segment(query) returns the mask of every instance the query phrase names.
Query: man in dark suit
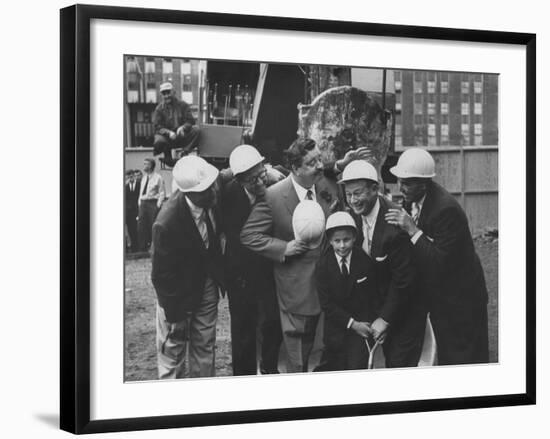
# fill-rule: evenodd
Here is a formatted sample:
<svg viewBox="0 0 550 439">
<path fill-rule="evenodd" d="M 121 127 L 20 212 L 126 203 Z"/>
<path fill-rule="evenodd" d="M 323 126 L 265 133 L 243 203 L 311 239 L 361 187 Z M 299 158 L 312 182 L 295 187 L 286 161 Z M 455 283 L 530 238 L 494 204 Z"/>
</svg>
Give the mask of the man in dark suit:
<svg viewBox="0 0 550 439">
<path fill-rule="evenodd" d="M 138 203 L 140 192 L 140 181 L 136 181 L 136 174 L 135 170 L 130 170 L 126 172 L 127 180 L 125 187 L 125 221 L 128 233 L 130 239 L 129 248 L 130 251 L 135 252 L 139 250 L 137 225 L 138 209 Z"/>
<path fill-rule="evenodd" d="M 241 233 L 242 244 L 257 253 L 272 260 L 274 265 L 274 274 L 279 304 L 283 337 L 287 353 L 287 372 L 303 372 L 308 370 L 308 363 L 321 310 L 314 278 L 315 266 L 325 245 L 326 241 L 312 248 L 305 242 L 295 238 L 292 222 L 293 213 L 298 204 L 304 200 L 312 200 L 318 202 L 326 218 L 337 199 L 336 184 L 323 177 L 324 168 L 321 158 L 321 153 L 313 140 L 299 137 L 285 152 L 291 174 L 283 180 L 267 189 L 265 199 L 256 203 Z"/>
<path fill-rule="evenodd" d="M 178 161 L 172 172 L 177 189 L 163 206 L 153 226 L 152 267 L 152 281 L 157 294 L 157 351 L 159 379 L 183 377 L 187 345 L 188 349 L 189 377 L 214 376 L 217 310 L 219 289 L 224 284 L 223 261 L 220 238 L 221 221 L 217 206 L 217 194 L 216 181 L 218 177 L 218 170 L 198 156 L 186 156 Z"/>
<path fill-rule="evenodd" d="M 256 330 L 261 317 L 261 349 L 260 372 L 265 373 L 278 373 L 277 365 L 282 336 L 271 261 L 256 254 L 242 245 L 240 241 L 240 232 L 250 213 L 253 205 L 264 197 L 267 184 L 269 183 L 268 172 L 264 164 L 264 159 L 255 148 L 249 145 L 240 145 L 232 151 L 229 160 L 233 178 L 222 185 L 221 195 L 224 230 L 227 240 L 225 256 L 227 288 L 231 318 L 231 331 L 233 375 L 253 375 L 257 374 Z"/>
<path fill-rule="evenodd" d="M 427 151 L 417 148 L 410 148 L 401 155 L 396 166 L 390 170 L 397 178 L 404 200 L 405 209 L 392 209 L 386 215 L 387 222 L 398 226 L 408 234 L 413 245 L 413 255 L 419 274 L 437 344 L 438 363 L 444 365 L 482 363 L 488 362 L 488 325 L 487 308 L 488 296 L 482 267 L 473 242 L 465 212 L 453 196 L 431 179 L 435 176 L 435 162 Z"/>
<path fill-rule="evenodd" d="M 411 245 L 406 234 L 396 227 L 386 223 L 384 217 L 387 211 L 395 206 L 378 193 L 378 176 L 375 168 L 365 160 L 356 160 L 347 165 L 343 172 L 340 183 L 344 185 L 346 199 L 357 225 L 358 235 L 357 241 L 374 262 L 378 285 L 377 310 L 377 318 L 372 322 L 371 330 L 375 339 L 382 343 L 386 360 L 386 367 L 417 367 L 421 354 L 426 321 L 426 311 L 419 297 L 415 282 L 415 270 L 412 262 Z"/>
</svg>

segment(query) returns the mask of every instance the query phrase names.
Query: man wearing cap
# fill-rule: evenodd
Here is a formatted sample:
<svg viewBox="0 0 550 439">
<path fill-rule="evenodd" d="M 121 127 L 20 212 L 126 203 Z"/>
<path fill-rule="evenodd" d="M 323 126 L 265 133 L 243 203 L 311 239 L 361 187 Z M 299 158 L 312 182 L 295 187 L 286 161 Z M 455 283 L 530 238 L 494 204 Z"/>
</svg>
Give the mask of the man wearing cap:
<svg viewBox="0 0 550 439">
<path fill-rule="evenodd" d="M 240 243 L 240 232 L 255 203 L 263 198 L 268 184 L 268 172 L 264 164 L 264 157 L 252 146 L 244 144 L 236 147 L 230 155 L 229 162 L 233 178 L 222 185 L 221 195 L 224 230 L 227 240 L 225 256 L 227 287 L 231 320 L 231 331 L 233 375 L 253 375 L 257 374 L 256 329 L 261 317 L 261 346 L 260 369 L 261 373 L 277 373 L 278 355 L 282 338 L 278 307 L 274 285 L 273 270 L 271 261 L 254 253 Z"/>
<path fill-rule="evenodd" d="M 165 190 L 164 181 L 161 175 L 155 172 L 156 163 L 153 158 L 145 158 L 143 165 L 144 174 L 140 181 L 138 205 L 139 205 L 138 220 L 138 228 L 140 247 L 140 251 L 148 251 L 151 243 L 152 235 L 152 225 L 165 198 Z"/>
<path fill-rule="evenodd" d="M 378 176 L 375 167 L 364 160 L 356 160 L 347 165 L 343 172 L 340 183 L 344 185 L 346 199 L 356 223 L 358 232 L 357 242 L 374 262 L 378 285 L 377 310 L 376 317 L 371 324 L 371 331 L 375 339 L 382 343 L 386 360 L 386 367 L 416 367 L 420 358 L 426 321 L 426 313 L 422 303 L 419 299 L 415 282 L 415 270 L 412 262 L 411 245 L 406 234 L 394 225 L 387 224 L 384 218 L 387 211 L 397 206 L 379 194 Z"/>
<path fill-rule="evenodd" d="M 195 120 L 192 114 L 190 106 L 184 100 L 178 100 L 174 94 L 173 86 L 170 82 L 166 82 L 160 85 L 161 102 L 156 107 L 152 118 L 155 129 L 154 144 L 154 156 L 164 153 L 164 158 L 160 159 L 168 166 L 173 166 L 176 161 L 172 156 L 172 149 L 178 148 L 182 148 L 184 153 L 188 153 L 197 148 L 200 134 L 199 128 L 195 126 Z"/>
<path fill-rule="evenodd" d="M 190 377 L 214 376 L 217 309 L 219 289 L 224 284 L 223 261 L 220 238 L 221 224 L 217 206 L 217 186 L 218 170 L 203 159 L 196 156 L 186 156 L 179 160 L 173 170 L 173 178 L 178 188 L 164 205 L 153 226 L 152 279 L 157 295 L 156 343 L 157 347 L 158 373 L 160 379 L 183 378 L 187 344 L 188 348 L 188 371 Z"/>
<path fill-rule="evenodd" d="M 313 140 L 299 137 L 285 152 L 291 174 L 283 180 L 267 189 L 265 199 L 256 203 L 241 233 L 241 242 L 251 250 L 273 261 L 276 288 L 280 309 L 280 315 L 284 341 L 287 353 L 287 372 L 303 372 L 308 370 L 308 360 L 312 349 L 317 324 L 321 310 L 314 277 L 315 266 L 325 243 L 324 239 L 318 246 L 311 249 L 308 243 L 295 238 L 292 221 L 294 210 L 302 200 L 315 200 L 322 208 L 325 218 L 330 214 L 330 209 L 337 200 L 336 184 L 324 178 L 320 151 Z"/>
<path fill-rule="evenodd" d="M 435 162 L 428 152 L 419 148 L 410 148 L 401 155 L 396 166 L 389 170 L 398 178 L 399 188 L 403 195 L 405 209 L 392 209 L 387 212 L 386 219 L 388 223 L 397 225 L 407 233 L 413 246 L 413 255 L 420 277 L 421 286 L 427 305 L 437 344 L 438 363 L 443 365 L 481 363 L 488 363 L 488 323 L 487 308 L 488 296 L 482 267 L 473 242 L 465 212 L 454 197 L 432 179 L 435 175 Z"/>
</svg>

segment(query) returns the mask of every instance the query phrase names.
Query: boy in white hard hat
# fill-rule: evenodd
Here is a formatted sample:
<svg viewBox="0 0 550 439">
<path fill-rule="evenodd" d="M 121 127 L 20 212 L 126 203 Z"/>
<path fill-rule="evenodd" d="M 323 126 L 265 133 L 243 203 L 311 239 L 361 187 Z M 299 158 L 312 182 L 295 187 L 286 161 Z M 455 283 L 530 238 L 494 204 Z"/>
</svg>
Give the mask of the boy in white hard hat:
<svg viewBox="0 0 550 439">
<path fill-rule="evenodd" d="M 389 170 L 398 178 L 399 186 L 404 198 L 405 209 L 390 209 L 385 216 L 388 223 L 399 227 L 407 233 L 411 241 L 414 260 L 418 270 L 421 289 L 427 304 L 437 344 L 438 363 L 443 365 L 456 364 L 488 363 L 488 323 L 487 308 L 488 296 L 482 267 L 474 246 L 466 214 L 454 196 L 432 180 L 435 175 L 435 163 L 429 152 L 419 148 L 410 148 L 400 156 L 397 165 Z"/>
<path fill-rule="evenodd" d="M 195 124 L 195 120 L 190 107 L 185 101 L 177 99 L 174 93 L 172 82 L 164 82 L 160 86 L 161 101 L 155 109 L 152 118 L 155 130 L 154 143 L 154 155 L 164 154 L 164 157 L 160 159 L 166 166 L 173 167 L 176 161 L 172 156 L 172 149 L 178 148 L 182 148 L 184 153 L 188 153 L 198 148 L 200 133 L 199 129 Z"/>
<path fill-rule="evenodd" d="M 426 322 L 426 313 L 424 305 L 419 297 L 415 280 L 415 270 L 412 260 L 412 248 L 406 234 L 397 227 L 386 223 L 384 216 L 386 212 L 396 206 L 379 194 L 378 174 L 373 165 L 363 160 L 356 160 L 347 165 L 342 174 L 340 183 L 344 186 L 346 199 L 357 226 L 358 234 L 358 243 L 375 262 L 378 285 L 379 306 L 376 319 L 372 323 L 371 327 L 374 338 L 383 345 L 386 362 L 386 367 L 416 367 L 420 358 Z"/>
<path fill-rule="evenodd" d="M 350 370 L 367 368 L 369 354 L 364 340 L 371 334 L 370 324 L 376 317 L 375 309 L 377 291 L 375 263 L 356 243 L 357 227 L 353 218 L 346 212 L 336 212 L 327 219 L 326 234 L 330 244 L 319 260 L 316 271 L 317 286 L 322 307 L 325 314 L 324 339 L 326 364 L 322 370 Z"/>
<path fill-rule="evenodd" d="M 335 184 L 327 180 L 323 174 L 324 168 L 319 150 L 313 139 L 299 138 L 286 150 L 285 154 L 291 174 L 283 180 L 268 188 L 264 200 L 257 202 L 241 232 L 241 242 L 253 251 L 273 261 L 275 282 L 280 309 L 281 323 L 287 355 L 287 372 L 304 372 L 308 370 L 308 363 L 321 310 L 314 278 L 315 266 L 324 244 L 310 250 L 308 244 L 295 238 L 292 223 L 292 215 L 298 204 L 305 199 L 315 201 L 320 204 L 326 218 L 330 214 L 331 208 L 338 196 Z"/>
<path fill-rule="evenodd" d="M 173 170 L 173 177 L 177 188 L 162 208 L 153 226 L 152 267 L 152 281 L 157 294 L 157 347 L 158 373 L 160 379 L 181 378 L 185 375 L 186 348 L 188 347 L 188 372 L 190 377 L 214 376 L 216 326 L 219 288 L 224 286 L 223 260 L 220 241 L 221 225 L 217 203 L 217 186 L 218 170 L 203 159 L 196 156 L 186 156 L 179 160 Z"/>
<path fill-rule="evenodd" d="M 261 323 L 260 372 L 264 374 L 278 373 L 277 365 L 282 336 L 271 261 L 254 253 L 240 243 L 240 232 L 254 205 L 264 197 L 269 180 L 263 156 L 251 145 L 244 144 L 236 147 L 230 154 L 229 163 L 233 177 L 222 185 L 221 194 L 222 216 L 227 243 L 224 257 L 226 270 L 227 288 L 231 318 L 231 335 L 233 375 L 255 375 L 257 371 L 257 325 Z"/>
</svg>

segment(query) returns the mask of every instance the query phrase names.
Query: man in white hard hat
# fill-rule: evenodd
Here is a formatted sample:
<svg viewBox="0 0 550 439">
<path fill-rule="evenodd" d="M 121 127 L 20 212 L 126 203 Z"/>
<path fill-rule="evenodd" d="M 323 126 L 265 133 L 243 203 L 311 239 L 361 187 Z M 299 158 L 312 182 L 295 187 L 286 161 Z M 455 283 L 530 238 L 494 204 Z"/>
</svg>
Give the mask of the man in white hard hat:
<svg viewBox="0 0 550 439">
<path fill-rule="evenodd" d="M 404 209 L 391 209 L 386 215 L 386 221 L 399 227 L 407 233 L 413 245 L 413 254 L 437 343 L 438 363 L 443 365 L 481 363 L 488 363 L 488 327 L 487 306 L 488 296 L 482 267 L 474 246 L 466 214 L 453 195 L 431 179 L 435 176 L 435 162 L 428 152 L 419 148 L 410 148 L 400 156 L 397 165 L 389 170 L 398 178 L 399 186 L 404 198 Z"/>
<path fill-rule="evenodd" d="M 223 224 L 227 242 L 225 255 L 227 288 L 231 318 L 232 360 L 233 375 L 253 375 L 257 374 L 256 329 L 261 320 L 261 343 L 260 370 L 262 374 L 278 373 L 278 355 L 282 339 L 281 329 L 273 276 L 273 269 L 271 261 L 254 253 L 240 243 L 240 232 L 255 203 L 263 198 L 268 184 L 268 171 L 264 163 L 264 157 L 251 145 L 244 144 L 236 147 L 230 154 L 229 163 L 233 178 L 223 184 L 221 192 Z"/>
<path fill-rule="evenodd" d="M 321 309 L 314 278 L 314 269 L 326 240 L 314 248 L 309 248 L 308 243 L 295 239 L 292 221 L 293 212 L 301 200 L 313 200 L 321 205 L 325 218 L 329 215 L 331 207 L 338 201 L 336 184 L 324 178 L 320 151 L 313 140 L 305 138 L 299 138 L 286 150 L 285 154 L 291 174 L 283 180 L 267 189 L 265 199 L 256 203 L 241 233 L 241 242 L 253 251 L 272 260 L 274 265 L 274 273 L 279 304 L 283 337 L 287 353 L 287 372 L 302 372 L 308 370 L 308 362 Z"/>
<path fill-rule="evenodd" d="M 377 172 L 373 165 L 364 160 L 356 160 L 347 165 L 342 174 L 340 183 L 344 185 L 346 199 L 357 225 L 358 235 L 357 242 L 375 263 L 378 285 L 378 306 L 376 312 L 376 319 L 372 322 L 371 331 L 375 339 L 383 344 L 383 348 L 386 359 L 386 367 L 416 367 L 420 358 L 426 321 L 426 312 L 419 298 L 415 282 L 415 272 L 412 260 L 412 249 L 407 235 L 397 227 L 386 223 L 384 217 L 388 210 L 397 207 L 379 193 L 379 182 Z"/>
<path fill-rule="evenodd" d="M 224 285 L 223 259 L 220 240 L 221 224 L 217 206 L 217 186 L 218 170 L 203 159 L 196 156 L 186 156 L 179 160 L 173 170 L 173 177 L 178 188 L 163 206 L 153 226 L 152 279 L 157 295 L 157 354 L 159 379 L 184 378 L 186 350 L 188 346 L 188 372 L 190 377 L 214 376 L 215 346 L 218 297 L 220 287 Z"/>
<path fill-rule="evenodd" d="M 188 153 L 198 148 L 200 134 L 200 130 L 195 124 L 195 120 L 190 107 L 185 101 L 177 99 L 171 82 L 164 82 L 160 86 L 161 101 L 155 109 L 152 118 L 155 130 L 154 143 L 154 155 L 164 154 L 164 157 L 160 159 L 168 166 L 173 167 L 176 161 L 172 156 L 172 149 L 178 148 L 182 148 L 184 153 Z"/>
</svg>

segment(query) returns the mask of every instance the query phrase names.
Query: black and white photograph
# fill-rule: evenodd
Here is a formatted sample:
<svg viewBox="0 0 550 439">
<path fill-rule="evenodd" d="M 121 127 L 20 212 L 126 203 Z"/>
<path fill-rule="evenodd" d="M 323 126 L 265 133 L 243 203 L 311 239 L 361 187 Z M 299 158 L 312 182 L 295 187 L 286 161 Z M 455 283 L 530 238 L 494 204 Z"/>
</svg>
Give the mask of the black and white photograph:
<svg viewBox="0 0 550 439">
<path fill-rule="evenodd" d="M 123 224 L 124 282 L 124 382 L 240 376 L 290 374 L 337 374 L 361 370 L 376 374 L 379 369 L 459 367 L 499 363 L 499 72 L 424 70 L 415 67 L 330 65 L 192 58 L 184 51 L 175 54 L 125 54 L 123 58 L 123 145 L 124 163 L 119 183 L 124 186 Z"/>
</svg>

